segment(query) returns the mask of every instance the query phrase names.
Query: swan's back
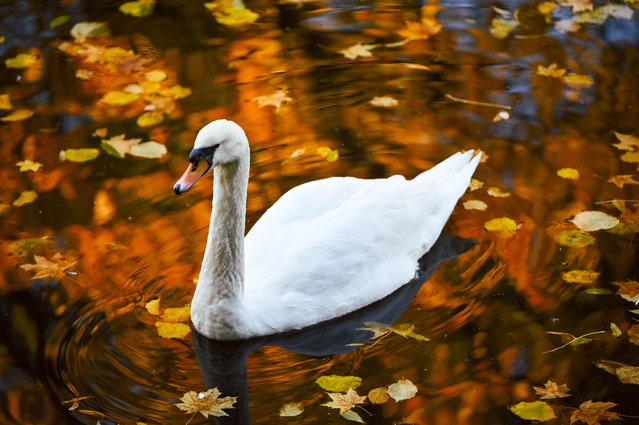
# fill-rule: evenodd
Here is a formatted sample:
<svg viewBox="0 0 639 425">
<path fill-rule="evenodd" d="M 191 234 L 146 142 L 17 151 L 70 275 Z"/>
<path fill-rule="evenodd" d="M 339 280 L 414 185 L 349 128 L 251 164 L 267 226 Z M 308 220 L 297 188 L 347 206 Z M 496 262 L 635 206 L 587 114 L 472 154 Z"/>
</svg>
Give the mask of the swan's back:
<svg viewBox="0 0 639 425">
<path fill-rule="evenodd" d="M 247 314 L 253 316 L 256 332 L 269 333 L 305 326 L 345 314 L 369 304 L 389 294 L 414 277 L 418 260 L 435 242 L 458 200 L 466 190 L 480 159 L 471 152 L 456 154 L 410 181 L 398 176 L 382 179 L 332 178 L 310 182 L 292 189 L 273 205 L 254 226 L 245 238 L 245 277 L 244 300 Z"/>
</svg>

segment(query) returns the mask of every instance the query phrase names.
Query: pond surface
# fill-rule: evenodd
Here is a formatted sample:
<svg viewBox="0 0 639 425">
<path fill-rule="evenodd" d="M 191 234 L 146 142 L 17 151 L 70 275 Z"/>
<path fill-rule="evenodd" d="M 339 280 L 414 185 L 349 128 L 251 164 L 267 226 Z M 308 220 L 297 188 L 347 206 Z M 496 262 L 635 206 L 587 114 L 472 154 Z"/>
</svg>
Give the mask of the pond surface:
<svg viewBox="0 0 639 425">
<path fill-rule="evenodd" d="M 637 242 L 639 185 L 639 20 L 636 3 L 540 2 L 284 1 L 250 1 L 244 11 L 218 1 L 208 10 L 202 2 L 146 1 L 124 9 L 147 16 L 131 16 L 119 11 L 120 1 L 9 1 L 0 5 L 0 162 L 2 254 L 0 258 L 0 422 L 10 424 L 158 424 L 211 423 L 200 414 L 185 413 L 174 406 L 185 393 L 218 387 L 224 396 L 238 396 L 230 423 L 348 424 L 315 380 L 326 375 L 360 376 L 358 395 L 408 379 L 418 388 L 415 396 L 403 401 L 365 402 L 353 410 L 368 424 L 527 424 L 509 408 L 521 402 L 543 401 L 551 412 L 549 424 L 606 420 L 639 423 L 639 339 Z M 481 149 L 485 154 L 474 184 L 451 215 L 442 249 L 425 257 L 424 275 L 390 299 L 363 312 L 297 334 L 225 345 L 191 335 L 161 336 L 162 321 L 179 334 L 189 322 L 179 317 L 191 300 L 205 244 L 210 210 L 210 177 L 179 199 L 172 192 L 200 126 L 216 118 L 231 118 L 246 128 L 252 151 L 247 223 L 249 228 L 288 188 L 329 176 L 386 177 L 396 174 L 412 177 L 459 150 Z M 614 223 L 586 233 L 568 220 L 582 211 L 601 211 Z M 361 329 L 369 321 L 406 326 L 429 341 L 392 332 L 370 341 L 375 333 Z M 548 381 L 567 385 L 569 397 L 542 399 L 535 389 Z M 304 412 L 293 418 L 279 417 L 280 407 L 294 402 L 303 404 Z M 487 223 L 500 218 L 509 227 L 493 232 Z M 622 382 L 615 374 L 622 368 L 631 376 Z M 584 408 L 587 401 L 617 404 Z"/>
</svg>

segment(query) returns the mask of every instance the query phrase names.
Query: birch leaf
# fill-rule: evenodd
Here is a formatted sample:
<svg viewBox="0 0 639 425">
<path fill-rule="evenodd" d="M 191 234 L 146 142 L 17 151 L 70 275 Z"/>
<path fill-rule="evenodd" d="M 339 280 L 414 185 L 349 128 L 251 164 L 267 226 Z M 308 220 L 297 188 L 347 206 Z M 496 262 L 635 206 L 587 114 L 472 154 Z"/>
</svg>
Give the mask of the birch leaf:
<svg viewBox="0 0 639 425">
<path fill-rule="evenodd" d="M 106 93 L 101 100 L 105 103 L 114 106 L 122 106 L 131 103 L 139 98 L 139 94 L 122 91 L 112 91 Z"/>
<path fill-rule="evenodd" d="M 587 231 L 593 231 L 610 229 L 618 225 L 620 221 L 618 219 L 600 211 L 585 211 L 579 213 L 571 220 L 569 220 L 582 230 Z"/>
<path fill-rule="evenodd" d="M 190 314 L 191 308 L 190 306 L 183 306 L 185 307 L 169 308 L 165 309 L 162 315 L 162 321 L 174 323 L 184 322 L 188 322 L 190 318 Z"/>
<path fill-rule="evenodd" d="M 191 330 L 188 324 L 182 323 L 175 323 L 160 321 L 155 323 L 159 336 L 165 338 L 184 338 L 189 334 Z"/>
<path fill-rule="evenodd" d="M 99 155 L 99 150 L 92 148 L 83 148 L 81 149 L 68 149 L 60 151 L 59 156 L 59 160 L 65 161 L 78 162 L 78 163 L 90 161 L 98 157 Z"/>
<path fill-rule="evenodd" d="M 134 156 L 144 158 L 151 159 L 155 159 L 160 158 L 166 154 L 167 150 L 165 146 L 160 143 L 153 141 L 149 141 L 132 146 L 131 149 L 130 154 Z"/>
<path fill-rule="evenodd" d="M 505 238 L 509 238 L 515 235 L 519 227 L 517 223 L 513 219 L 505 217 L 498 218 L 492 219 L 484 223 L 484 229 L 491 232 L 495 233 L 498 237 Z"/>
<path fill-rule="evenodd" d="M 410 380 L 406 379 L 402 379 L 392 384 L 387 387 L 387 394 L 397 402 L 404 400 L 412 398 L 417 394 L 418 389 Z"/>
<path fill-rule="evenodd" d="M 577 180 L 580 176 L 579 171 L 573 168 L 562 168 L 557 171 L 557 175 L 565 179 Z"/>
<path fill-rule="evenodd" d="M 164 121 L 164 113 L 161 111 L 149 111 L 151 112 L 146 112 L 139 116 L 136 121 L 137 125 L 141 127 L 149 127 L 157 125 Z"/>
</svg>

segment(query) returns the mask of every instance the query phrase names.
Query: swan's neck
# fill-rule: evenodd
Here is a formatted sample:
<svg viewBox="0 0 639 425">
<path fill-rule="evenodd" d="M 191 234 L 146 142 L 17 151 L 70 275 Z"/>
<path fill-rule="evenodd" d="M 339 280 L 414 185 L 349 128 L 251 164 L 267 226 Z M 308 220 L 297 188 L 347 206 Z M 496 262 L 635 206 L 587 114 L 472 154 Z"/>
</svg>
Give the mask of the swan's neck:
<svg viewBox="0 0 639 425">
<path fill-rule="evenodd" d="M 192 320 L 204 323 L 210 334 L 222 335 L 233 332 L 241 324 L 242 301 L 244 278 L 244 238 L 247 188 L 249 172 L 249 158 L 247 154 L 245 158 L 230 163 L 216 166 L 214 172 L 213 206 L 206 248 L 198 282 L 192 305 Z"/>
</svg>

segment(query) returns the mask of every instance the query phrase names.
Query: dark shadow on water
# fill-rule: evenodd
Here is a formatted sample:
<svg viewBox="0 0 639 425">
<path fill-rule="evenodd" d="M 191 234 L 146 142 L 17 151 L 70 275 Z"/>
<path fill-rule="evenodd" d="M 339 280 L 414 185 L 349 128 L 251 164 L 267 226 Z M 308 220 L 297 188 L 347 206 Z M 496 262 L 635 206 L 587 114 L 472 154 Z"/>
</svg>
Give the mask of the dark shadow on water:
<svg viewBox="0 0 639 425">
<path fill-rule="evenodd" d="M 212 388 L 217 387 L 223 396 L 234 396 L 238 398 L 235 408 L 227 411 L 230 416 L 217 418 L 219 424 L 250 424 L 250 418 L 248 408 L 248 385 L 246 365 L 247 359 L 252 351 L 261 346 L 277 346 L 296 353 L 312 356 L 321 356 L 346 353 L 356 350 L 358 346 L 352 344 L 362 344 L 370 341 L 374 334 L 370 331 L 360 330 L 365 322 L 377 322 L 390 325 L 396 322 L 408 307 L 421 287 L 441 263 L 454 258 L 474 246 L 473 241 L 442 233 L 432 249 L 419 260 L 419 269 L 415 278 L 388 296 L 368 306 L 344 316 L 302 329 L 280 334 L 238 341 L 221 341 L 209 339 L 194 331 L 193 338 L 196 355 L 207 387 Z"/>
</svg>

